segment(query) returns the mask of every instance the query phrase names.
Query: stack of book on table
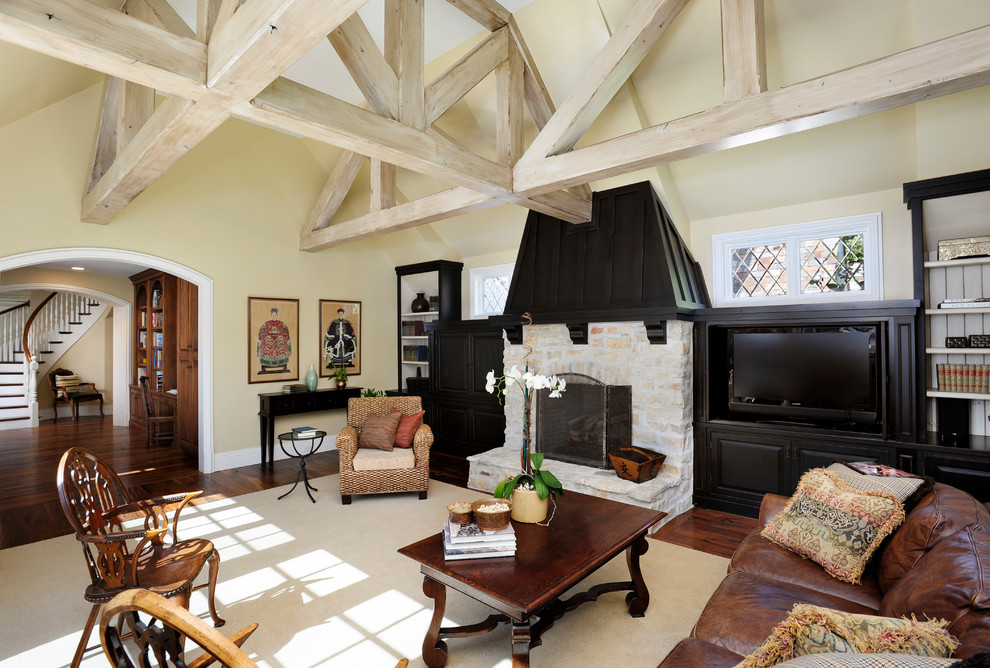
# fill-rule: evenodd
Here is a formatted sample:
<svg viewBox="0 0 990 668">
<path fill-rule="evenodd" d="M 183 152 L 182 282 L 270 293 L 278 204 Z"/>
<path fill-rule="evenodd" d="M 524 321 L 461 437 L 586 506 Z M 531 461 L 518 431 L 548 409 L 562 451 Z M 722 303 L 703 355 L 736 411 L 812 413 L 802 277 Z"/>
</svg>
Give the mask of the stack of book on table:
<svg viewBox="0 0 990 668">
<path fill-rule="evenodd" d="M 308 387 L 303 384 L 288 384 L 283 386 L 282 391 L 284 393 L 297 393 L 308 392 Z"/>
<path fill-rule="evenodd" d="M 317 432 L 316 428 L 310 427 L 295 427 L 292 431 L 294 438 L 312 438 L 316 436 Z"/>
<path fill-rule="evenodd" d="M 444 526 L 443 535 L 445 560 L 454 560 L 473 559 L 514 556 L 516 549 L 516 539 L 513 527 L 511 523 L 504 529 L 497 531 L 483 531 L 475 524 L 455 524 L 448 521 Z"/>
</svg>

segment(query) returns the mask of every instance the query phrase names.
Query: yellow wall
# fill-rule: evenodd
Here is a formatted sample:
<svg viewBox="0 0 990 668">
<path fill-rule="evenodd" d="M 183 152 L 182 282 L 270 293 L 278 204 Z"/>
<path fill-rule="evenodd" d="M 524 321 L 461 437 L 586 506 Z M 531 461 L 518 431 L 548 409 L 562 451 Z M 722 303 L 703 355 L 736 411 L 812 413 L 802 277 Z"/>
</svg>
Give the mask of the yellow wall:
<svg viewBox="0 0 990 668">
<path fill-rule="evenodd" d="M 319 358 L 318 303 L 320 299 L 360 300 L 363 304 L 362 345 L 364 351 L 362 375 L 351 377 L 352 386 L 394 386 L 396 344 L 394 266 L 386 254 L 365 243 L 314 253 L 299 252 L 299 230 L 328 175 L 300 140 L 235 120 L 229 121 L 181 160 L 107 226 L 79 223 L 79 212 L 99 105 L 100 87 L 95 86 L 0 129 L 0 200 L 3 204 L 2 253 L 8 255 L 49 248 L 88 247 L 123 249 L 154 255 L 183 265 L 212 278 L 214 289 L 214 378 L 215 452 L 220 453 L 258 447 L 258 392 L 280 391 L 282 383 L 248 384 L 247 296 L 298 298 L 300 305 L 299 343 L 301 375 Z M 305 421 L 335 433 L 345 418 L 339 413 L 315 415 Z M 297 422 L 288 417 L 275 426 L 280 430 Z M 5 285 L 15 282 L 6 273 L 0 280 Z M 124 296 L 131 299 L 129 281 Z"/>
</svg>

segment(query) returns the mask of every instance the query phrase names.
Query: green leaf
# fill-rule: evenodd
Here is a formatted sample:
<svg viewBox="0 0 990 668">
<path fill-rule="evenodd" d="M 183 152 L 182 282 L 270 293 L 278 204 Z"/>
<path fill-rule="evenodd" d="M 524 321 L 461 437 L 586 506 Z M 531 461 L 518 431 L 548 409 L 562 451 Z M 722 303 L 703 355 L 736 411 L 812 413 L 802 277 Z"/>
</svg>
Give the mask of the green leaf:
<svg viewBox="0 0 990 668">
<path fill-rule="evenodd" d="M 547 471 L 541 471 L 542 476 L 547 485 L 552 488 L 562 490 L 562 485 L 556 477 L 551 472 Z"/>
<path fill-rule="evenodd" d="M 530 458 L 532 463 L 535 471 L 539 471 L 542 465 L 544 458 L 544 453 L 531 453 Z"/>
<path fill-rule="evenodd" d="M 540 499 L 545 499 L 550 495 L 550 491 L 547 485 L 541 476 L 537 475 L 533 479 L 533 483 L 536 491 Z"/>
<path fill-rule="evenodd" d="M 505 488 L 510 479 L 504 479 L 498 483 L 493 494 L 494 498 L 508 498 L 505 492 Z"/>
</svg>

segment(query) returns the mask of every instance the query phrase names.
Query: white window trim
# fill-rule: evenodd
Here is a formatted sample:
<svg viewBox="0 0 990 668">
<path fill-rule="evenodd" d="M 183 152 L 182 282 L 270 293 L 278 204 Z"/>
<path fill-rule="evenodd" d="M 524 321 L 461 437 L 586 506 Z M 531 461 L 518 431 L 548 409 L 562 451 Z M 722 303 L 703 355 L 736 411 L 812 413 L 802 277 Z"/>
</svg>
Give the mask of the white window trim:
<svg viewBox="0 0 990 668">
<path fill-rule="evenodd" d="M 750 306 L 755 307 L 777 304 L 785 304 L 857 301 L 881 301 L 883 296 L 882 273 L 881 215 L 877 212 L 867 214 L 722 234 L 713 236 L 713 270 L 715 306 L 724 307 Z M 799 240 L 862 234 L 864 240 L 865 290 L 859 291 L 800 294 L 800 253 L 796 251 Z M 731 285 L 731 253 L 734 248 L 769 244 L 784 243 L 788 246 L 786 271 L 788 278 L 788 295 L 755 297 L 733 297 Z"/>
<path fill-rule="evenodd" d="M 493 314 L 487 313 L 482 310 L 482 296 L 483 284 L 485 280 L 507 274 L 511 278 L 514 268 L 514 263 L 484 266 L 470 269 L 469 273 L 470 307 L 470 319 L 477 319 L 486 318 Z"/>
</svg>

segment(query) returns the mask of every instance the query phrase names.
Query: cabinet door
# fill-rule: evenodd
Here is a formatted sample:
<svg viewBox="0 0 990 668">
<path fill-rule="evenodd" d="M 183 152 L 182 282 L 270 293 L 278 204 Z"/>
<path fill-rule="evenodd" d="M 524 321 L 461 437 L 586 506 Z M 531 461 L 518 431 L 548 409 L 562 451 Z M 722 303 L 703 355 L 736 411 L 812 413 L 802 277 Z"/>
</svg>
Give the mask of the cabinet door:
<svg viewBox="0 0 990 668">
<path fill-rule="evenodd" d="M 435 392 L 442 395 L 465 397 L 470 393 L 473 385 L 470 374 L 471 346 L 469 337 L 459 332 L 435 332 L 434 337 L 433 353 L 435 362 L 431 374 L 435 376 Z"/>
<path fill-rule="evenodd" d="M 791 487 L 787 493 L 791 494 L 796 487 L 801 475 L 809 469 L 828 466 L 835 461 L 863 461 L 889 465 L 893 464 L 891 450 L 882 447 L 848 444 L 805 442 L 794 442 L 792 450 Z"/>
<path fill-rule="evenodd" d="M 982 502 L 990 502 L 990 462 L 986 458 L 951 455 L 944 455 L 940 453 L 922 453 L 923 473 L 937 481 L 966 491 Z"/>
<path fill-rule="evenodd" d="M 789 474 L 787 464 L 787 440 L 712 432 L 709 450 L 709 474 L 712 478 L 710 487 L 713 496 L 726 497 L 758 504 L 765 493 L 789 494 Z"/>
<path fill-rule="evenodd" d="M 485 388 L 488 371 L 493 371 L 497 377 L 503 375 L 503 364 L 504 344 L 501 330 L 491 332 L 478 333 L 470 336 L 471 344 L 471 367 L 469 371 L 471 380 L 471 393 L 480 398 L 491 397 Z"/>
<path fill-rule="evenodd" d="M 471 439 L 471 412 L 469 407 L 463 404 L 454 404 L 449 402 L 439 401 L 434 403 L 435 409 L 435 424 L 431 425 L 433 429 L 435 439 L 433 448 L 440 452 L 461 456 L 466 456 L 466 452 L 469 448 Z"/>
</svg>

